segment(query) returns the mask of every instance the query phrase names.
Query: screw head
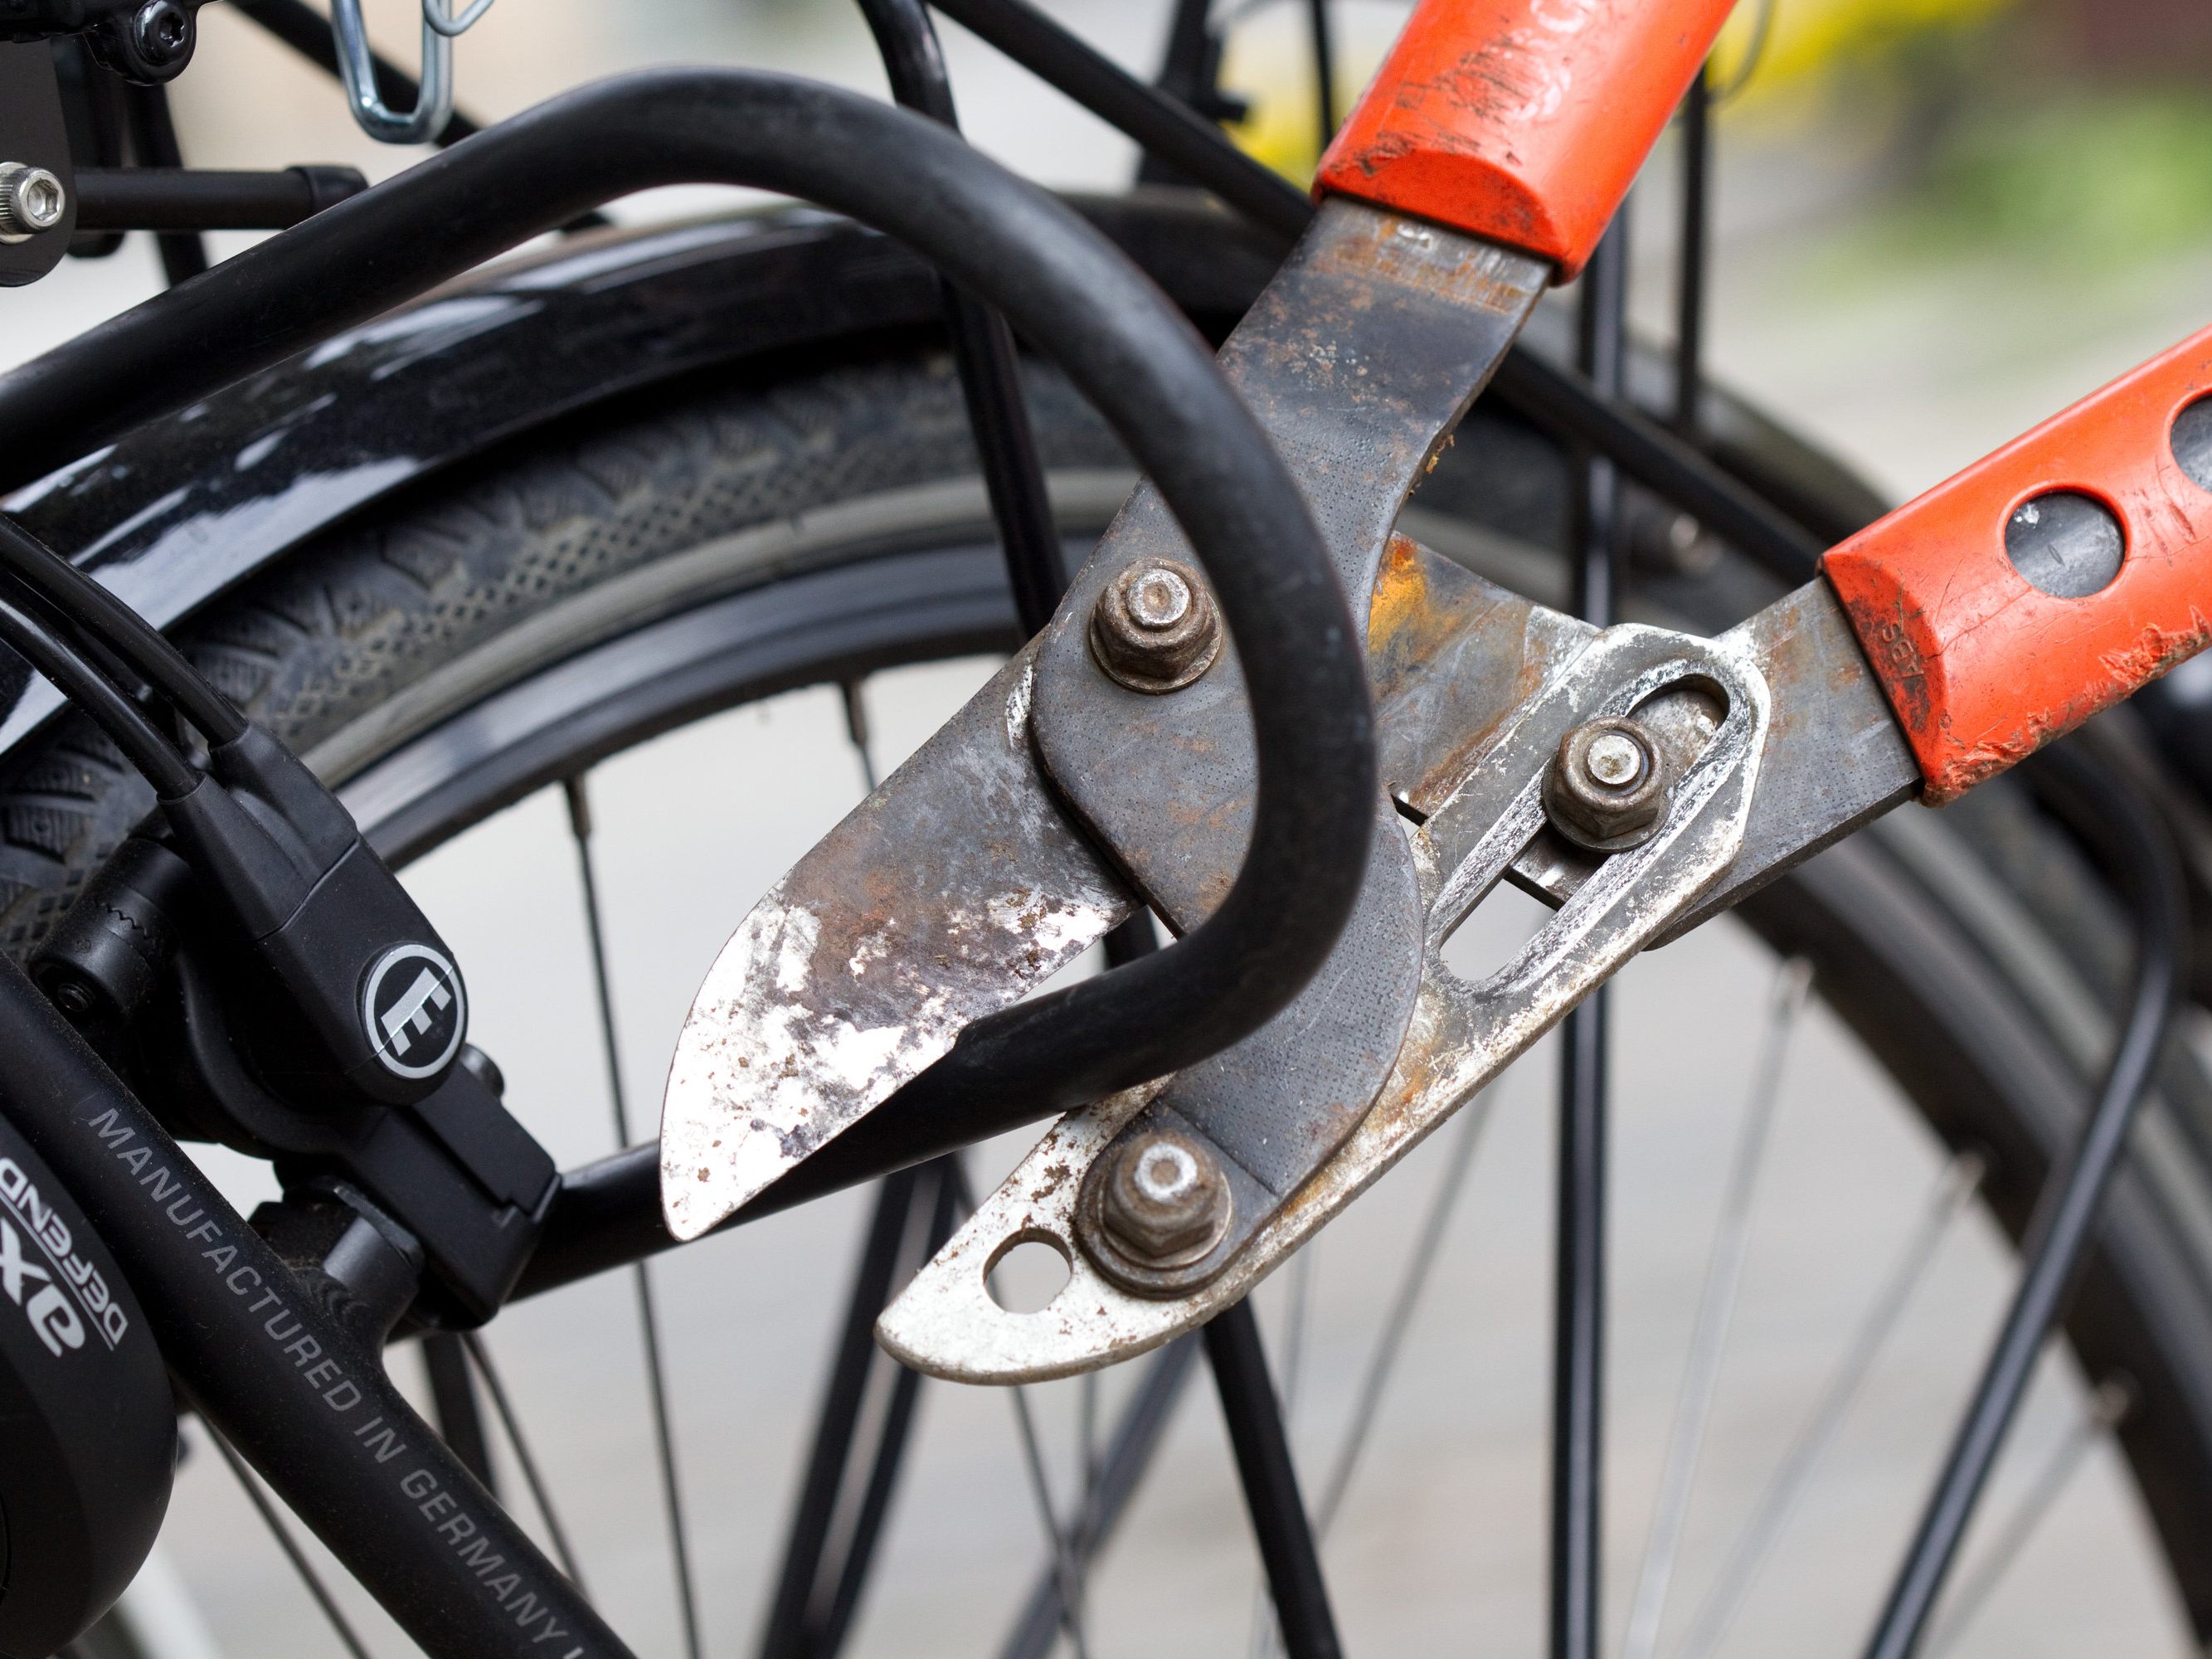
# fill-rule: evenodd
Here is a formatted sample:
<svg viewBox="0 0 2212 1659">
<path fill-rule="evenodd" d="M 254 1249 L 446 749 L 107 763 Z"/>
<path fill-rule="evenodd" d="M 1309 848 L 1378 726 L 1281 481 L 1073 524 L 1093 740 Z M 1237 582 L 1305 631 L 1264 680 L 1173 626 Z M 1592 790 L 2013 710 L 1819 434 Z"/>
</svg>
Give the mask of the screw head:
<svg viewBox="0 0 2212 1659">
<path fill-rule="evenodd" d="M 1152 1267 L 1181 1266 L 1201 1258 L 1218 1243 L 1228 1224 L 1231 1206 L 1229 1188 L 1212 1152 L 1191 1138 L 1171 1130 L 1156 1130 L 1133 1137 L 1119 1149 L 1106 1176 L 1098 1218 L 1115 1244 L 1142 1265 Z"/>
<path fill-rule="evenodd" d="M 1670 804 L 1664 759 L 1651 737 L 1632 720 L 1607 718 L 1588 722 L 1566 733 L 1543 782 L 1543 799 L 1553 826 L 1570 840 L 1591 851 L 1625 851 L 1646 841 L 1663 822 Z"/>
<path fill-rule="evenodd" d="M 0 163 L 0 240 L 17 242 L 59 225 L 68 205 L 65 189 L 55 174 L 44 168 L 16 163 Z"/>
<path fill-rule="evenodd" d="M 195 29 L 191 15 L 175 0 L 149 0 L 136 12 L 132 24 L 133 37 L 142 57 L 153 68 L 164 69 L 190 55 Z"/>
<path fill-rule="evenodd" d="M 94 1000 L 89 991 L 82 982 L 73 979 L 66 979 L 56 985 L 52 993 L 52 1000 L 58 1010 L 70 1019 L 81 1019 L 93 1012 Z"/>
<path fill-rule="evenodd" d="M 1220 653 L 1221 628 L 1216 607 L 1200 577 L 1189 566 L 1171 559 L 1139 561 L 1119 574 L 1099 596 L 1092 612 L 1089 635 L 1094 656 L 1109 677 L 1127 688 L 1152 695 L 1179 690 L 1203 675 Z"/>
</svg>

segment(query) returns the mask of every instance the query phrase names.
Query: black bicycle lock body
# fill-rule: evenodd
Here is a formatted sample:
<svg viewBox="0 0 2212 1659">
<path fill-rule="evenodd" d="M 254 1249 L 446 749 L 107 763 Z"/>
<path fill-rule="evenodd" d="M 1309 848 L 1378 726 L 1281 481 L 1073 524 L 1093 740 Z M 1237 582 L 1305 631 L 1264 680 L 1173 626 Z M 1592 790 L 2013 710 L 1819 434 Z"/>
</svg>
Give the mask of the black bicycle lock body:
<svg viewBox="0 0 2212 1659">
<path fill-rule="evenodd" d="M 9 1122 L 0 1119 L 0 1655 L 8 1659 L 43 1659 L 70 1644 L 120 1595 L 144 1562 L 167 1510 L 175 1464 L 177 1408 L 161 1356 L 145 1316 L 105 1244 L 52 1170 Z M 13 1045 L 0 1069 L 13 1071 Z"/>
<path fill-rule="evenodd" d="M 473 1659 L 524 1651 L 553 1659 L 629 1659 L 619 1639 L 414 1411 L 385 1374 L 381 1355 L 359 1342 L 245 1220 L 13 963 L 0 956 L 0 1115 L 60 1174 L 131 1271 L 152 1311 L 151 1327 L 184 1396 L 258 1471 L 433 1659 Z"/>
</svg>

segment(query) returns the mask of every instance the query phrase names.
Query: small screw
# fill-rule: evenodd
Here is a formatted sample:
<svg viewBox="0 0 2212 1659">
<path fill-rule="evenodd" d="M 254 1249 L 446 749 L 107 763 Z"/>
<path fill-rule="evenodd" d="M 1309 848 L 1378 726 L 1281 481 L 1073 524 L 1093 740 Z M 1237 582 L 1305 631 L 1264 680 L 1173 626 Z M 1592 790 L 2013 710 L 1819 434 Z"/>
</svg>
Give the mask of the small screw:
<svg viewBox="0 0 2212 1659">
<path fill-rule="evenodd" d="M 1624 851 L 1647 841 L 1663 821 L 1670 805 L 1664 763 L 1652 738 L 1632 720 L 1601 718 L 1568 732 L 1544 781 L 1543 799 L 1553 825 L 1570 840 L 1592 851 Z"/>
<path fill-rule="evenodd" d="M 1100 1220 L 1113 1243 L 1146 1267 L 1181 1267 L 1202 1256 L 1218 1243 L 1228 1224 L 1231 1206 L 1229 1188 L 1212 1152 L 1192 1139 L 1173 1131 L 1158 1130 L 1133 1138 L 1117 1153 L 1103 1188 Z"/>
<path fill-rule="evenodd" d="M 192 18 L 176 0 L 151 0 L 137 11 L 131 27 L 141 55 L 150 67 L 164 70 L 190 53 L 193 33 Z"/>
<path fill-rule="evenodd" d="M 52 994 L 52 1000 L 59 1011 L 72 1020 L 80 1019 L 92 1012 L 94 1001 L 84 984 L 74 980 L 66 980 L 56 986 Z"/>
<path fill-rule="evenodd" d="M 0 241 L 18 242 L 57 226 L 62 221 L 67 204 L 66 191 L 57 176 L 45 168 L 9 162 L 0 164 Z"/>
<path fill-rule="evenodd" d="M 1089 635 L 1093 653 L 1103 670 L 1121 685 L 1156 695 L 1178 690 L 1203 676 L 1218 654 L 1222 631 L 1213 601 L 1196 573 L 1178 561 L 1158 559 L 1140 562 L 1121 573 L 1101 594 L 1093 609 Z"/>
</svg>

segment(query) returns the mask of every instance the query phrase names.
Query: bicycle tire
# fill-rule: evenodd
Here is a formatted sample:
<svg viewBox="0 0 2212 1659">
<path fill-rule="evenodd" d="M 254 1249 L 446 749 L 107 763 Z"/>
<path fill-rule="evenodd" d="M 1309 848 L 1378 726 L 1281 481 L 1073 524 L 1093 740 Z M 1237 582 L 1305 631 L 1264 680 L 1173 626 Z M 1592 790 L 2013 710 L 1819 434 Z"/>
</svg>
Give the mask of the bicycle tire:
<svg viewBox="0 0 2212 1659">
<path fill-rule="evenodd" d="M 891 332 L 749 373 L 734 386 L 704 380 L 600 409 L 419 485 L 295 552 L 179 631 L 193 659 L 252 714 L 343 783 L 394 857 L 413 857 L 545 781 L 710 708 L 896 663 L 1012 644 L 1012 622 L 951 367 L 928 337 Z M 1990 1153 L 1989 1205 L 2016 1239 L 2048 1164 L 2076 1121 L 2126 939 L 2087 859 L 2022 787 L 2002 784 L 1944 817 L 1911 812 L 1836 849 L 1759 895 L 1742 913 L 1772 944 L 1814 959 L 1822 991 L 1947 1143 Z M 2108 1214 L 2067 1334 L 2093 1372 L 2126 1371 L 2142 1395 L 2122 1440 L 2200 1636 L 2212 1632 L 2212 1164 L 2203 1156 L 2208 1091 L 2194 1066 L 2177 1059 Z M 0 765 L 0 943 L 26 953 L 150 799 L 89 723 L 67 716 Z M 605 701 L 550 748 L 435 759 L 436 744 L 496 696 L 527 696 L 552 673 L 719 602 L 795 594 L 776 650 L 690 685 L 656 682 Z M 1483 411 L 1418 500 L 1407 527 L 1534 592 L 1565 516 L 1565 461 L 1526 428 Z M 1071 541 L 1097 534 L 1128 483 L 1126 462 L 1103 427 L 1054 374 L 1029 376 L 1038 436 Z M 1715 572 L 1652 582 L 1652 595 L 1695 626 L 1730 622 L 1759 580 L 1725 561 Z M 942 601 L 854 623 L 854 599 L 866 586 L 934 592 Z"/>
</svg>

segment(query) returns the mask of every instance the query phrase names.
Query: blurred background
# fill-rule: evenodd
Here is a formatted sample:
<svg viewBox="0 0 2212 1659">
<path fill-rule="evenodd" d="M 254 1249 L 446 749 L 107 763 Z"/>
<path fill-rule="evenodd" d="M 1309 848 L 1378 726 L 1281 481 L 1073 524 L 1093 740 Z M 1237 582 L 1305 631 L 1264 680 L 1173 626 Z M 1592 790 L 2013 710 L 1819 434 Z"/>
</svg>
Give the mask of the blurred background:
<svg viewBox="0 0 2212 1659">
<path fill-rule="evenodd" d="M 2212 318 L 2212 6 L 2172 0 L 1745 0 L 1721 47 L 1711 372 L 1846 459 L 1895 500 L 1913 494 Z M 1346 1632 L 1356 1652 L 1541 1651 L 1551 1060 L 1540 1052 L 1494 1091 L 1484 1152 L 1455 1222 L 1370 1472 L 1328 1547 Z M 671 735 L 601 769 L 601 834 L 629 1091 L 646 1114 L 696 977 L 737 916 L 860 792 L 834 693 L 801 692 Z M 1842 1030 L 1813 1008 L 1791 1053 L 1773 1156 L 1791 1227 L 1747 1280 L 1735 1359 L 1742 1409 L 1716 1431 L 1682 1571 L 1709 1576 L 1942 1167 L 1942 1157 Z M 1710 1215 L 1750 1078 L 1752 1052 L 1682 1015 L 1692 999 L 1765 1007 L 1775 965 L 1742 932 L 1717 926 L 1626 975 L 1617 1019 L 1638 1064 L 1620 1097 L 1612 1607 L 1625 1611 L 1705 1253 Z M 687 1251 L 660 1269 L 709 1652 L 750 1651 L 866 1201 L 854 1194 Z M 1863 1395 L 1830 1459 L 1841 1481 L 1798 1517 L 1781 1588 L 1747 1606 L 1729 1653 L 1850 1651 L 1946 1427 L 2009 1282 L 2009 1256 L 1979 1217 L 1956 1234 Z M 410 874 L 477 987 L 477 1031 L 564 1163 L 610 1147 L 566 833 L 556 799 L 538 797 L 426 860 Z M 626 1286 L 610 1279 L 525 1306 L 492 1336 L 596 1591 L 645 1655 L 679 1650 Z M 987 1653 L 1039 1559 L 1034 1510 L 1003 1395 L 935 1387 L 857 1650 L 901 1655 Z M 458 47 L 461 105 L 488 120 L 597 76 L 678 60 L 768 66 L 884 92 L 868 33 L 844 0 L 501 0 Z M 1257 1576 L 1208 1389 L 1190 1389 L 1168 1444 L 1175 1486 L 1140 1503 L 1099 1581 L 1095 1654 L 1260 1653 Z M 2118 1460 L 2099 1449 L 1972 1627 L 1945 1636 L 1960 1654 L 2190 1651 Z M 162 1553 L 135 1604 L 174 1655 L 287 1656 L 339 1650 L 222 1465 L 195 1441 Z M 185 161 L 213 167 L 343 161 L 380 178 L 419 158 L 362 138 L 330 82 L 217 3 L 203 12 L 200 54 L 173 94 Z M 1291 1416 L 1310 1468 L 1335 1453 L 1380 1272 L 1449 1170 L 1443 1136 L 1335 1230 L 1327 1264 L 1267 1287 L 1262 1320 L 1313 1335 Z M 1114 190 L 1133 173 L 1132 147 L 949 23 L 940 23 L 967 131 L 982 149 L 1052 186 Z M 1237 139 L 1291 178 L 1311 171 L 1317 101 L 1300 5 L 1224 0 L 1224 89 L 1249 105 Z M 0 300 L 0 365 L 17 362 L 160 288 L 149 238 Z M 1632 202 L 1636 319 L 1656 339 L 1670 332 L 1677 180 L 1670 138 Z M 920 742 L 989 669 L 971 662 L 886 677 L 872 690 L 880 769 Z M 2047 1366 L 1996 1486 L 2002 1511 L 2085 1420 L 2088 1389 L 2059 1362 Z M 1166 0 L 1044 0 L 1058 19 L 1140 74 L 1158 67 Z M 1350 102 L 1406 13 L 1391 0 L 1340 0 L 1336 106 Z M 1063 1493 L 1079 1395 L 1057 1384 L 1036 1401 Z M 736 192 L 679 190 L 622 204 L 629 222 L 734 205 Z M 373 28 L 390 56 L 412 62 L 411 0 L 370 0 Z M 1495 953 L 1530 921 L 1510 898 L 1486 907 L 1466 948 Z M 348 1584 L 339 1596 L 380 1654 L 407 1648 Z M 262 1172 L 215 1157 L 234 1193 L 250 1200 Z M 978 1161 L 986 1184 L 1019 1155 L 1018 1139 Z"/>
</svg>

